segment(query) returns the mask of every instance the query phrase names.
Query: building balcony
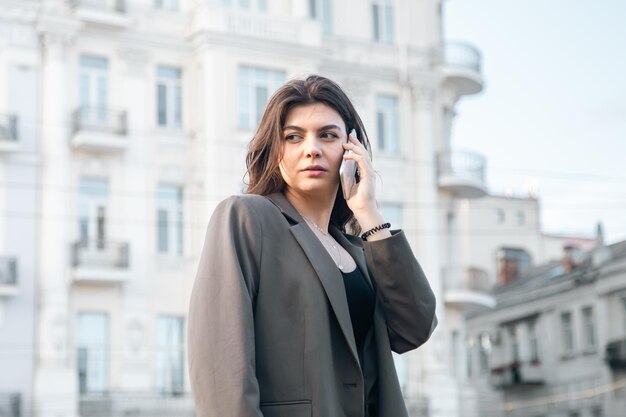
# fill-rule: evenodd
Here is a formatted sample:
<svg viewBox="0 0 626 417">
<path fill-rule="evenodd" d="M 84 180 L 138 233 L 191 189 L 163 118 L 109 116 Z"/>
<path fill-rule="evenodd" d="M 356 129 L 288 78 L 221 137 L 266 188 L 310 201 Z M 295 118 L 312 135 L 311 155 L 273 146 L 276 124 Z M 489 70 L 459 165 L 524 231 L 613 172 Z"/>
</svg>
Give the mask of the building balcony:
<svg viewBox="0 0 626 417">
<path fill-rule="evenodd" d="M 11 297 L 18 294 L 18 284 L 17 263 L 17 259 L 12 257 L 0 257 L 0 297 Z"/>
<path fill-rule="evenodd" d="M 543 385 L 545 382 L 545 372 L 539 360 L 525 362 L 513 362 L 502 366 L 496 367 L 491 369 L 490 378 L 490 383 L 494 388 L 503 389 L 508 389 L 519 386 Z"/>
<path fill-rule="evenodd" d="M 443 48 L 443 53 L 441 59 L 441 70 L 443 74 L 445 82 L 453 86 L 459 96 L 464 95 L 474 94 L 482 91 L 484 84 L 482 73 L 482 59 L 481 54 L 478 49 L 468 44 L 460 42 L 446 42 Z"/>
<path fill-rule="evenodd" d="M 2 114 L 4 115 L 0 115 L 0 152 L 14 152 L 18 150 L 18 137 L 17 116 L 13 115 L 6 115 Z"/>
<path fill-rule="evenodd" d="M 122 151 L 128 147 L 127 126 L 127 117 L 125 111 L 117 111 L 105 108 L 89 107 L 81 107 L 73 113 L 73 132 L 71 138 L 71 144 L 75 149 L 102 152 L 117 152 Z"/>
<path fill-rule="evenodd" d="M 437 156 L 437 175 L 439 188 L 451 193 L 457 198 L 478 198 L 487 195 L 487 187 L 485 181 L 486 159 L 481 155 L 476 153 L 464 151 L 453 150 L 451 151 L 440 152 Z"/>
<path fill-rule="evenodd" d="M 626 339 L 613 341 L 608 343 L 605 350 L 606 354 L 605 360 L 610 368 L 614 371 L 620 370 L 622 371 L 626 371 Z"/>
<path fill-rule="evenodd" d="M 205 32 L 214 35 L 225 35 L 229 39 L 234 39 L 233 35 L 257 40 L 265 40 L 290 44 L 312 46 L 320 46 L 322 38 L 320 23 L 314 19 L 296 18 L 289 16 L 278 16 L 269 14 L 226 7 L 216 4 L 206 4 L 194 14 L 192 24 L 192 33 Z"/>
<path fill-rule="evenodd" d="M 106 240 L 98 240 L 94 241 L 79 241 L 73 244 L 72 249 L 72 261 L 74 269 L 74 281 L 88 283 L 118 283 L 126 281 L 130 275 L 129 264 L 129 244 L 127 243 L 104 241 Z"/>
<path fill-rule="evenodd" d="M 486 272 L 477 268 L 458 266 L 451 266 L 443 268 L 444 297 L 445 304 L 454 305 L 466 311 L 474 311 L 493 308 L 497 305 L 495 299 L 491 294 L 492 285 Z"/>
<path fill-rule="evenodd" d="M 126 0 L 73 0 L 74 8 L 76 16 L 87 23 L 114 28 L 124 28 L 130 26 L 130 19 L 126 12 Z"/>
</svg>

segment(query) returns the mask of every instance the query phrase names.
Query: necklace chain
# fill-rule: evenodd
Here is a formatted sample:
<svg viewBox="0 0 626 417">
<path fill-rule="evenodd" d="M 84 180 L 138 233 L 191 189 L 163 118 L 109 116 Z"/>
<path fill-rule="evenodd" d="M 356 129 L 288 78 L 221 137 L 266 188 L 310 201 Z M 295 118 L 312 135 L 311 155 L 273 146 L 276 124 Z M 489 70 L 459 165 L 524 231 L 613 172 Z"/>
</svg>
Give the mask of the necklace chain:
<svg viewBox="0 0 626 417">
<path fill-rule="evenodd" d="M 337 267 L 341 270 L 343 270 L 344 266 L 343 267 L 341 252 L 337 246 L 336 240 L 330 236 L 329 232 L 326 232 L 319 226 L 313 221 L 306 216 L 302 215 L 302 216 L 309 225 L 311 225 L 320 232 L 323 237 L 325 237 L 330 245 L 335 251 L 338 257 L 338 261 L 336 261 L 334 256 L 329 252 L 335 263 Z"/>
</svg>

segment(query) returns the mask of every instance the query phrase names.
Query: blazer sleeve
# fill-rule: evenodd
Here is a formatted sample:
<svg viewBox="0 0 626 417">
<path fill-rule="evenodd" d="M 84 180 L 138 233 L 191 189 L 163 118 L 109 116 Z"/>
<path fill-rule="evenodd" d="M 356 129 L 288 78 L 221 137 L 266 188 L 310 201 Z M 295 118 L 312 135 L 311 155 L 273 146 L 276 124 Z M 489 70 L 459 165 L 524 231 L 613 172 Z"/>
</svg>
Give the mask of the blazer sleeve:
<svg viewBox="0 0 626 417">
<path fill-rule="evenodd" d="M 196 407 L 196 415 L 200 417 L 262 417 L 259 405 L 259 388 L 255 372 L 255 347 L 253 306 L 257 289 L 261 241 L 261 229 L 245 199 L 241 197 L 231 197 L 218 205 L 210 220 L 196 278 L 191 295 L 188 323 L 188 349 L 190 381 Z"/>
<path fill-rule="evenodd" d="M 363 242 L 367 264 L 376 284 L 378 301 L 382 307 L 387 326 L 391 349 L 399 354 L 417 348 L 428 340 L 437 324 L 435 312 L 436 301 L 432 290 L 421 267 L 413 254 L 404 232 L 400 231 L 393 231 L 391 237 L 371 242 Z"/>
</svg>

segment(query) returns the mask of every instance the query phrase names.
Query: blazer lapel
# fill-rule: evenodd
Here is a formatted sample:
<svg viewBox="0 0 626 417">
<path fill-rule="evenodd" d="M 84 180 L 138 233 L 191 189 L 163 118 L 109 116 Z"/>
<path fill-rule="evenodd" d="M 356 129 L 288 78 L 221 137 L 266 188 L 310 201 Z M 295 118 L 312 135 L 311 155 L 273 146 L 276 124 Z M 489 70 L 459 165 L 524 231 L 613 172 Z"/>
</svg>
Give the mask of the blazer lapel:
<svg viewBox="0 0 626 417">
<path fill-rule="evenodd" d="M 332 259 L 319 240 L 304 221 L 298 212 L 287 200 L 281 192 L 265 196 L 271 201 L 286 215 L 295 223 L 289 228 L 304 252 L 319 278 L 337 319 L 343 334 L 350 348 L 356 363 L 359 364 L 359 360 L 354 337 L 342 276 Z"/>
</svg>

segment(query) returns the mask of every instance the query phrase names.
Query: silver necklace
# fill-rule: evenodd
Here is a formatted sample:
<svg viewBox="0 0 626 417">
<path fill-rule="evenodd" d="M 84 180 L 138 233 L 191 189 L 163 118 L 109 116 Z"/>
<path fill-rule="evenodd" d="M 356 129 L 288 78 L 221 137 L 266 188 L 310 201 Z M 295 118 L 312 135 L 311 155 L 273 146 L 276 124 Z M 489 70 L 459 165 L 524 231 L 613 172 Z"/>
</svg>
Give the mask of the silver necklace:
<svg viewBox="0 0 626 417">
<path fill-rule="evenodd" d="M 302 216 L 309 225 L 311 225 L 320 232 L 323 237 L 326 238 L 331 247 L 333 248 L 336 253 L 338 257 L 338 261 L 337 262 L 330 252 L 329 253 L 336 265 L 340 270 L 343 270 L 344 266 L 343 267 L 341 252 L 338 248 L 335 240 L 331 237 L 329 233 L 324 231 L 323 229 L 310 219 L 302 215 Z"/>
</svg>

